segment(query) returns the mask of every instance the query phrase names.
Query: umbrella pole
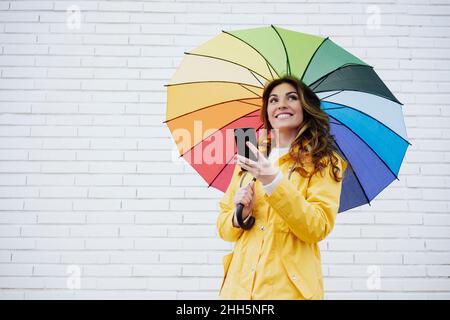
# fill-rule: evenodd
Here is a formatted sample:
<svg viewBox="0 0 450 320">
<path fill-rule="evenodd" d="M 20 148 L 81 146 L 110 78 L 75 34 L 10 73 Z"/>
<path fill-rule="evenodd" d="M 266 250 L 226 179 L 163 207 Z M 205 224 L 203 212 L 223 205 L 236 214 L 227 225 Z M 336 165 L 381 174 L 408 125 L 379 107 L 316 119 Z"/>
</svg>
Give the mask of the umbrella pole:
<svg viewBox="0 0 450 320">
<path fill-rule="evenodd" d="M 255 219 L 252 215 L 247 222 L 246 224 L 244 221 L 242 215 L 244 205 L 240 203 L 236 206 L 236 217 L 238 224 L 242 229 L 247 230 L 251 229 L 253 226 L 255 222 Z M 252 180 L 255 181 L 257 181 L 256 180 L 255 176 Z"/>
</svg>

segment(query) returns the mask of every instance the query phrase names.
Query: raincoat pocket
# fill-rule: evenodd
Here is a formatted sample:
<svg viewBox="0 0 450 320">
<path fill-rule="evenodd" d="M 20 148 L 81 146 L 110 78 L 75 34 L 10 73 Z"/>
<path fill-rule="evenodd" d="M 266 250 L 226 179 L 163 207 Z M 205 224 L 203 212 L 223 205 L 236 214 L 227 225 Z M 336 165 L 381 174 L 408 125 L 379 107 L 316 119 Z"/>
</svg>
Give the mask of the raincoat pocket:
<svg viewBox="0 0 450 320">
<path fill-rule="evenodd" d="M 233 255 L 233 252 L 232 252 L 230 253 L 229 253 L 223 257 L 223 262 L 224 274 L 221 286 L 219 292 L 219 296 L 221 292 L 226 279 L 227 274 L 229 269 L 229 267 L 231 263 Z"/>
<path fill-rule="evenodd" d="M 306 277 L 303 273 L 300 272 L 300 268 L 297 265 L 290 261 L 285 259 L 286 258 L 281 258 L 282 263 L 291 282 L 297 289 L 302 296 L 306 299 L 311 299 L 316 293 L 319 287 L 318 284 L 318 280 L 316 276 L 311 275 L 310 277 Z"/>
</svg>

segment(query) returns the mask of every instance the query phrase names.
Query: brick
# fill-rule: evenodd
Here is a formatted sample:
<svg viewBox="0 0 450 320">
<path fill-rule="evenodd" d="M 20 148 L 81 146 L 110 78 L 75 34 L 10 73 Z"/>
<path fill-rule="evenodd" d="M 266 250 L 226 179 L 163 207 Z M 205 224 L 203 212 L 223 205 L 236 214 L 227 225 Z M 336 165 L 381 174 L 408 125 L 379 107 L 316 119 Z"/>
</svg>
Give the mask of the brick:
<svg viewBox="0 0 450 320">
<path fill-rule="evenodd" d="M 86 223 L 90 225 L 101 224 L 132 224 L 134 220 L 134 215 L 133 215 L 129 213 L 118 213 L 108 212 L 104 213 L 90 212 L 86 212 Z"/>
<path fill-rule="evenodd" d="M 417 239 L 410 239 L 404 238 L 406 239 L 387 239 L 377 240 L 377 251 L 397 251 L 401 252 L 408 251 L 422 251 L 426 250 L 425 241 Z"/>
<path fill-rule="evenodd" d="M 450 225 L 450 215 L 446 214 L 427 214 L 429 215 L 424 215 L 423 219 L 424 223 L 424 225 L 429 225 L 446 226 Z"/>
<path fill-rule="evenodd" d="M 446 239 L 426 239 L 425 242 L 425 246 L 428 251 L 448 251 L 448 250 L 450 244 L 450 240 Z"/>
<path fill-rule="evenodd" d="M 48 161 L 43 162 L 45 163 L 41 163 L 40 168 L 41 173 L 87 173 L 89 170 L 89 165 L 88 163 L 76 162 L 64 161 L 58 162 Z"/>
<path fill-rule="evenodd" d="M 211 226 L 189 225 L 182 225 L 180 226 L 169 226 L 168 229 L 168 236 L 171 237 L 211 237 L 215 235 L 216 230 L 215 225 Z"/>
<path fill-rule="evenodd" d="M 329 278 L 324 278 L 323 283 L 324 281 L 324 288 L 327 292 L 344 291 L 351 291 L 352 282 L 351 279 L 347 279 Z"/>
<path fill-rule="evenodd" d="M 335 266 L 330 266 L 329 269 L 329 276 L 334 277 L 352 278 L 355 277 L 367 277 L 368 275 L 366 266 L 362 265 L 337 265 Z"/>
<path fill-rule="evenodd" d="M 149 238 L 147 239 L 143 238 L 139 238 L 135 239 L 135 248 L 140 250 L 144 249 L 149 250 L 178 250 L 183 249 L 184 239 L 180 238 L 158 238 Z"/>
<path fill-rule="evenodd" d="M 450 274 L 450 266 L 446 265 L 438 266 L 432 266 L 433 265 L 425 267 L 427 271 L 427 276 L 434 277 L 448 277 Z"/>
<path fill-rule="evenodd" d="M 217 213 L 215 212 L 186 212 L 183 216 L 183 223 L 190 224 L 200 224 L 215 225 L 217 220 Z"/>
<path fill-rule="evenodd" d="M 174 278 L 160 277 L 154 278 L 147 278 L 147 288 L 154 291 L 165 290 L 198 290 L 200 286 L 199 284 L 199 280 L 194 278 L 186 278 L 180 277 Z"/>
<path fill-rule="evenodd" d="M 368 292 L 381 290 L 386 291 L 401 291 L 403 287 L 403 284 L 401 280 L 381 278 L 380 281 L 380 288 L 374 287 L 369 280 L 371 278 L 368 278 L 363 280 L 357 279 L 352 280 L 352 286 L 353 290 L 358 291 L 370 291 Z"/>
<path fill-rule="evenodd" d="M 0 211 L 0 224 L 33 224 L 37 222 L 37 214 L 35 213 L 28 213 L 20 212 L 22 213 L 18 214 L 15 212 Z"/>
<path fill-rule="evenodd" d="M 22 210 L 24 207 L 24 201 L 20 199 L 2 199 L 1 202 L 1 209 L 4 210 Z"/>
<path fill-rule="evenodd" d="M 104 264 L 109 263 L 109 257 L 106 252 L 86 251 L 78 251 L 80 252 L 74 251 L 76 252 L 65 252 L 61 254 L 61 263 L 68 264 Z"/>
<path fill-rule="evenodd" d="M 11 45 L 5 45 L 3 50 L 4 54 L 11 55 L 16 55 L 33 54 L 38 55 L 47 54 L 49 50 L 49 45 L 31 45 L 21 44 L 19 45 L 13 44 Z M 22 71 L 26 68 L 11 68 L 4 70 L 3 77 L 7 78 L 8 77 L 18 77 L 18 73 L 22 70 Z M 43 69 L 33 68 L 28 70 L 29 74 L 24 76 L 30 78 L 33 74 L 37 77 L 45 77 L 45 70 Z M 8 42 L 13 42 L 12 40 Z"/>
<path fill-rule="evenodd" d="M 133 249 L 134 245 L 134 243 L 132 239 L 114 239 L 107 238 L 103 239 L 86 239 L 85 243 L 86 249 L 104 250 L 113 249 L 128 250 Z"/>
<path fill-rule="evenodd" d="M 142 186 L 168 186 L 170 182 L 171 176 L 167 175 L 152 175 L 150 180 L 149 176 L 143 175 L 125 175 L 124 178 L 123 184 L 127 186 L 127 185 Z"/>
<path fill-rule="evenodd" d="M 57 263 L 60 261 L 61 255 L 59 252 L 39 250 L 40 251 L 31 251 L 25 250 L 27 251 L 16 251 L 12 253 L 12 258 L 11 262 L 18 263 Z M 29 240 L 28 238 L 23 240 Z"/>
<path fill-rule="evenodd" d="M 163 213 L 156 212 L 152 213 L 136 213 L 135 216 L 135 221 L 134 219 L 135 224 L 148 224 L 152 225 L 159 224 L 174 224 L 181 223 L 183 218 L 182 214 L 173 212 L 167 213 Z"/>
<path fill-rule="evenodd" d="M 169 208 L 169 200 L 148 200 L 140 199 L 134 200 L 126 199 L 122 201 L 122 208 L 125 210 L 137 211 L 144 210 L 152 210 L 150 211 L 157 210 L 155 211 L 164 210 L 168 210 Z"/>
<path fill-rule="evenodd" d="M 139 265 L 133 266 L 133 276 L 142 277 L 178 277 L 182 275 L 182 267 L 177 265 L 164 264 L 160 263 L 159 264 L 149 265 Z"/>
<path fill-rule="evenodd" d="M 38 22 L 39 16 L 40 15 L 36 12 L 16 12 L 13 11 L 9 12 L 0 12 L 0 21 L 7 22 Z"/>
<path fill-rule="evenodd" d="M 450 284 L 450 283 L 449 279 L 430 279 L 426 278 L 424 279 L 414 279 L 406 281 L 404 280 L 403 284 L 406 291 L 447 291 Z"/>
<path fill-rule="evenodd" d="M 80 81 L 76 80 L 35 80 L 34 83 L 34 88 L 37 89 L 46 89 L 51 88 L 57 90 L 57 89 L 64 90 L 79 90 L 81 87 Z M 57 123 L 50 121 L 58 117 L 48 117 L 46 118 L 51 120 L 46 123 L 51 124 L 59 124 Z"/>
<path fill-rule="evenodd" d="M 40 276 L 59 277 L 67 277 L 67 270 L 68 272 L 70 266 L 69 265 L 57 264 L 42 264 L 40 265 L 35 265 L 33 268 L 33 275 L 36 276 Z M 79 266 L 81 271 L 82 270 L 82 266 Z"/>
<path fill-rule="evenodd" d="M 77 151 L 76 154 L 76 160 L 81 161 L 95 161 L 99 160 L 104 161 L 119 161 L 124 159 L 124 153 L 121 151 L 104 151 L 96 150 L 94 151 Z"/>
<path fill-rule="evenodd" d="M 209 238 L 206 242 L 204 238 L 184 238 L 183 241 L 183 248 L 186 250 L 222 250 L 229 249 L 229 244 L 221 240 L 217 238 L 217 236 L 213 238 Z"/>
<path fill-rule="evenodd" d="M 30 225 L 28 226 L 22 226 L 21 229 L 21 236 L 24 237 L 56 237 L 58 238 L 65 237 L 69 236 L 69 227 L 65 226 L 60 226 L 38 225 Z"/>
<path fill-rule="evenodd" d="M 74 176 L 70 175 L 56 174 L 30 174 L 26 176 L 26 181 L 27 185 L 34 186 L 66 186 L 73 185 L 75 180 Z"/>
<path fill-rule="evenodd" d="M 50 78 L 54 78 L 61 79 L 66 78 L 70 79 L 79 78 L 92 78 L 94 74 L 94 70 L 87 68 L 80 68 L 60 67 L 48 67 L 50 68 L 46 68 L 47 72 L 47 77 Z"/>
<path fill-rule="evenodd" d="M 124 187 L 92 187 L 94 188 L 89 188 L 89 198 L 122 198 L 120 199 L 127 198 L 135 198 L 136 196 L 136 191 L 134 188 Z"/>
<path fill-rule="evenodd" d="M 142 225 L 138 226 L 124 226 L 119 228 L 119 235 L 122 237 L 134 237 L 132 238 L 141 237 L 163 237 L 167 236 L 167 228 L 168 227 L 155 225 L 156 226 L 149 226 Z"/>
<path fill-rule="evenodd" d="M 14 226 L 11 225 L 7 226 L 0 226 L 0 237 L 15 237 L 20 236 L 20 227 L 18 226 Z"/>
<path fill-rule="evenodd" d="M 79 226 L 75 225 L 70 227 L 70 237 L 97 237 L 101 238 L 108 237 L 117 237 L 119 234 L 119 227 L 115 226 L 105 226 L 101 225 L 99 226 L 91 225 L 87 225 Z"/>
<path fill-rule="evenodd" d="M 83 267 L 83 273 L 82 271 L 83 276 L 90 277 L 97 277 L 101 278 L 106 277 L 128 277 L 132 275 L 132 265 L 112 265 L 106 265 L 87 265 Z"/>
<path fill-rule="evenodd" d="M 159 258 L 161 263 L 179 264 L 182 263 L 187 264 L 206 263 L 207 261 L 207 254 L 204 252 L 195 252 L 181 251 L 179 252 L 162 252 L 159 254 Z"/>
<path fill-rule="evenodd" d="M 34 249 L 35 247 L 35 240 L 33 239 L 18 238 L 18 237 L 14 238 L 10 238 L 2 237 L 0 243 L 0 249 L 6 249 L 10 250 L 21 249 Z M 13 255 L 13 261 L 15 261 L 14 258 L 14 252 Z"/>
<path fill-rule="evenodd" d="M 33 150 L 29 152 L 29 160 L 74 160 L 76 159 L 75 155 L 77 154 L 73 151 L 57 150 Z"/>
<path fill-rule="evenodd" d="M 374 240 L 362 239 L 355 240 L 351 239 L 333 239 L 329 241 L 328 246 L 329 250 L 334 252 L 339 251 L 375 251 L 378 243 Z"/>
<path fill-rule="evenodd" d="M 71 201 L 56 199 L 25 199 L 24 202 L 24 210 L 31 211 L 36 210 L 55 211 L 66 210 L 64 211 L 72 210 L 72 203 Z"/>
<path fill-rule="evenodd" d="M 403 259 L 402 254 L 398 253 L 355 253 L 355 263 L 358 264 L 402 264 Z"/>
<path fill-rule="evenodd" d="M 375 223 L 378 224 L 384 224 L 405 225 L 413 225 L 422 224 L 423 219 L 421 214 L 414 214 L 409 212 L 409 213 L 386 214 L 382 213 L 375 214 Z"/>
<path fill-rule="evenodd" d="M 450 233 L 450 227 L 448 227 L 442 226 L 444 227 L 436 226 L 419 226 L 415 227 L 409 227 L 409 233 L 410 237 L 431 238 L 446 238 Z"/>
<path fill-rule="evenodd" d="M 413 266 L 393 265 L 384 265 L 380 267 L 380 276 L 383 278 L 397 278 L 424 277 L 427 275 L 426 271 L 427 267 L 414 265 Z"/>
<path fill-rule="evenodd" d="M 40 167 L 41 167 L 39 163 L 32 163 L 28 161 L 27 162 L 19 161 L 13 161 L 15 162 L 9 161 L 5 161 L 1 163 L 0 164 L 0 172 L 5 173 L 13 173 L 17 172 L 28 173 L 36 173 L 40 171 Z"/>
<path fill-rule="evenodd" d="M 128 174 L 136 172 L 136 165 L 132 163 L 123 162 L 119 161 L 113 162 L 99 161 L 89 162 L 89 172 L 92 174 L 97 174 L 98 177 L 101 174 Z M 126 176 L 125 175 L 123 179 L 121 176 L 109 177 L 104 179 L 100 179 L 100 181 L 110 179 L 118 180 L 120 177 L 120 183 L 116 183 L 121 185 Z M 83 181 L 92 180 L 84 176 Z M 94 185 L 98 183 L 94 182 Z"/>
<path fill-rule="evenodd" d="M 103 1 L 98 3 L 98 10 L 103 11 L 118 11 L 122 12 L 135 11 L 142 11 L 145 6 L 145 4 L 139 3 L 125 3 L 127 2 L 119 3 Z"/>
<path fill-rule="evenodd" d="M 0 160 L 4 161 L 7 160 L 28 160 L 28 152 L 24 150 L 2 150 L 0 153 Z"/>
<path fill-rule="evenodd" d="M 41 250 L 81 250 L 85 249 L 85 241 L 82 239 L 75 239 L 59 237 L 57 241 L 53 238 L 36 238 L 36 249 Z"/>
<path fill-rule="evenodd" d="M 159 260 L 158 259 L 158 254 L 154 252 L 150 252 L 146 250 L 144 251 L 132 251 L 126 250 L 128 251 L 122 251 L 114 252 L 110 254 L 110 263 L 122 263 L 145 264 L 157 264 Z"/>
<path fill-rule="evenodd" d="M 412 264 L 429 265 L 433 265 L 448 264 L 450 259 L 450 254 L 446 252 L 442 253 L 429 252 L 425 252 L 423 253 L 405 253 L 404 256 L 404 264 Z"/>
</svg>

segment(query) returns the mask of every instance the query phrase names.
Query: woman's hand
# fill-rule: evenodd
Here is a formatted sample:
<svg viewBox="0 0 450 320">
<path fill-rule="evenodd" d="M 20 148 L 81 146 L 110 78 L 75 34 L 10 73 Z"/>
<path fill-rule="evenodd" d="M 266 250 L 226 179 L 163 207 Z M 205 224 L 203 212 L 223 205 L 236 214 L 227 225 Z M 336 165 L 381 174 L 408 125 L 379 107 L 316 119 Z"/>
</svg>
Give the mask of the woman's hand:
<svg viewBox="0 0 450 320">
<path fill-rule="evenodd" d="M 236 193 L 234 197 L 234 203 L 236 207 L 239 203 L 244 205 L 243 211 L 242 213 L 242 217 L 244 221 L 252 215 L 252 213 L 255 203 L 256 195 L 254 191 L 254 181 L 251 181 L 248 185 L 239 189 Z M 233 219 L 235 226 L 238 226 L 238 224 L 235 216 Z"/>
<path fill-rule="evenodd" d="M 237 155 L 237 164 L 248 171 L 256 178 L 266 185 L 270 183 L 274 180 L 278 173 L 278 169 L 273 166 L 270 162 L 251 142 L 247 142 L 247 145 L 256 157 L 257 161 L 256 162 L 242 156 Z"/>
</svg>

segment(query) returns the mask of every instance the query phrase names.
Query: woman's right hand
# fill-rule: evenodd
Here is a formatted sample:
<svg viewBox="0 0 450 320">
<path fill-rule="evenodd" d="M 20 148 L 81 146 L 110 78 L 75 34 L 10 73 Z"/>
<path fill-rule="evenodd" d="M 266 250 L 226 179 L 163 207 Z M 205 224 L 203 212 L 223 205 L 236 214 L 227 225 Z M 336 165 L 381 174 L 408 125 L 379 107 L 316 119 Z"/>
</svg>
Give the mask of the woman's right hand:
<svg viewBox="0 0 450 320">
<path fill-rule="evenodd" d="M 239 203 L 240 203 L 244 205 L 242 216 L 243 220 L 245 220 L 250 216 L 251 216 L 255 203 L 256 195 L 254 191 L 254 181 L 252 180 L 248 185 L 239 189 L 236 193 L 234 197 L 234 203 L 236 207 Z M 234 216 L 235 227 L 236 226 L 238 225 L 236 220 Z"/>
</svg>

